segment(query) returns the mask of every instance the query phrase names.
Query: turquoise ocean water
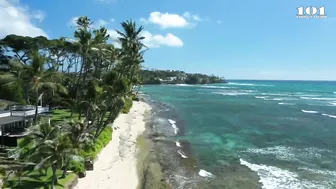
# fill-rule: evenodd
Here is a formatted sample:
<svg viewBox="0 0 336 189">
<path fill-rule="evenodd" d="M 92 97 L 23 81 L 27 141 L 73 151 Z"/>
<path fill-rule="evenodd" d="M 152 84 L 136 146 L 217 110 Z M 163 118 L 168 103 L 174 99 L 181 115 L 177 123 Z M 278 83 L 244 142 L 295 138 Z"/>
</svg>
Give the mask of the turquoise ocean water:
<svg viewBox="0 0 336 189">
<path fill-rule="evenodd" d="M 199 85 L 160 85 L 146 86 L 141 90 L 154 107 L 153 129 L 169 142 L 157 143 L 160 152 L 165 159 L 166 175 L 175 188 L 237 188 L 294 189 L 327 189 L 336 188 L 336 82 L 290 81 L 232 81 L 227 84 Z"/>
</svg>

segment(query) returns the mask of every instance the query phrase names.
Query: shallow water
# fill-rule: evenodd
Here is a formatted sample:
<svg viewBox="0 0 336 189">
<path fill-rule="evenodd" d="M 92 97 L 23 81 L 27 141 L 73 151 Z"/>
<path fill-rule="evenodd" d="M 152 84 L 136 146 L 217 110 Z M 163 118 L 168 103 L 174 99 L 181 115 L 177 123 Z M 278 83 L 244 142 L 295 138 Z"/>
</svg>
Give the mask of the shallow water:
<svg viewBox="0 0 336 189">
<path fill-rule="evenodd" d="M 296 188 L 294 189 L 336 188 L 336 82 L 271 81 L 235 81 L 228 84 L 210 85 L 185 85 L 147 86 L 143 88 L 142 92 L 146 93 L 154 106 L 153 130 L 163 137 L 165 142 L 158 142 L 167 171 L 166 175 L 176 188 L 259 188 L 258 179 L 265 189 Z"/>
</svg>

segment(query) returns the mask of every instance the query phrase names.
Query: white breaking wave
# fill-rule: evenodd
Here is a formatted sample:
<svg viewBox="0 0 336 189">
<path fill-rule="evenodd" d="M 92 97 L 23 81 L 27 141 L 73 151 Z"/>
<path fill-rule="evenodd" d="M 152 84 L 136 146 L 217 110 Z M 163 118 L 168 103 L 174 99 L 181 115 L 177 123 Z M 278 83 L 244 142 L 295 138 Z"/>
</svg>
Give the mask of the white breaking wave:
<svg viewBox="0 0 336 189">
<path fill-rule="evenodd" d="M 264 165 L 253 164 L 246 161 L 242 159 L 240 159 L 240 164 L 243 165 L 247 166 L 249 168 L 253 171 L 257 172 L 260 178 L 260 181 L 263 185 L 262 189 L 333 189 L 330 187 L 326 186 L 326 185 L 323 181 L 317 182 L 319 181 L 309 181 L 304 179 L 300 179 L 298 174 L 295 173 L 287 170 L 281 169 L 277 167 Z"/>
<path fill-rule="evenodd" d="M 252 93 L 257 92 L 256 90 L 239 90 L 242 92 Z"/>
<path fill-rule="evenodd" d="M 330 105 L 336 106 L 336 102 L 335 101 L 333 102 L 329 102 L 329 104 L 332 104 Z"/>
<path fill-rule="evenodd" d="M 281 105 L 295 105 L 295 103 L 291 103 L 290 103 L 281 102 L 277 104 Z"/>
<path fill-rule="evenodd" d="M 300 149 L 292 147 L 280 146 L 273 146 L 275 147 L 259 148 L 253 149 L 255 148 L 248 149 L 245 151 L 241 151 L 244 153 L 256 154 L 261 155 L 274 156 L 276 159 L 284 161 L 295 161 L 300 162 L 304 159 L 305 160 L 309 159 L 312 160 L 321 159 L 323 156 L 323 154 L 329 154 L 333 152 L 331 151 L 326 149 L 310 148 L 306 148 Z"/>
<path fill-rule="evenodd" d="M 336 120 L 336 116 L 334 115 L 326 114 L 322 114 L 323 116 L 327 116 L 331 118 L 335 118 Z"/>
<path fill-rule="evenodd" d="M 176 86 L 192 86 L 194 85 L 184 84 L 176 84 Z"/>
<path fill-rule="evenodd" d="M 201 168 L 198 174 L 202 177 L 213 177 L 213 174 L 202 169 Z"/>
<path fill-rule="evenodd" d="M 255 98 L 260 99 L 265 99 L 267 97 L 263 96 L 255 96 Z"/>
<path fill-rule="evenodd" d="M 302 108 L 302 112 L 307 113 L 315 114 L 319 112 L 317 111 L 303 110 Z"/>
<path fill-rule="evenodd" d="M 271 99 L 271 100 L 280 101 L 285 100 L 287 99 L 281 98 L 273 98 L 275 99 Z"/>
<path fill-rule="evenodd" d="M 308 97 L 300 96 L 301 99 L 311 100 L 315 100 L 328 101 L 335 101 L 336 99 L 336 98 L 314 98 Z"/>
<path fill-rule="evenodd" d="M 231 82 L 227 84 L 234 85 L 249 86 L 275 86 L 273 85 L 256 84 L 244 83 L 237 83 Z"/>
<path fill-rule="evenodd" d="M 179 130 L 177 126 L 175 125 L 176 123 L 176 121 L 169 119 L 168 120 L 171 124 L 174 130 L 174 133 L 177 134 Z"/>
<path fill-rule="evenodd" d="M 266 98 L 263 100 L 270 101 L 284 101 L 282 100 L 294 101 L 298 99 L 291 98 L 281 97 L 279 98 Z"/>
<path fill-rule="evenodd" d="M 217 86 L 202 86 L 200 87 L 206 88 L 219 89 L 229 89 L 233 87 L 231 87 Z"/>
<path fill-rule="evenodd" d="M 235 96 L 244 95 L 248 95 L 251 93 L 237 92 L 211 92 L 214 94 L 218 94 L 228 96 Z"/>
<path fill-rule="evenodd" d="M 178 152 L 178 155 L 179 153 L 181 157 L 185 159 L 188 158 L 186 155 L 185 156 L 181 150 L 176 151 Z"/>
<path fill-rule="evenodd" d="M 300 167 L 297 169 L 308 171 L 315 174 L 330 176 L 336 177 L 336 171 L 322 170 L 312 169 L 304 167 Z"/>
<path fill-rule="evenodd" d="M 182 147 L 179 141 L 176 141 L 175 143 L 177 147 Z"/>
<path fill-rule="evenodd" d="M 288 96 L 291 94 L 285 93 L 261 93 L 261 95 L 265 95 L 274 96 Z"/>
</svg>

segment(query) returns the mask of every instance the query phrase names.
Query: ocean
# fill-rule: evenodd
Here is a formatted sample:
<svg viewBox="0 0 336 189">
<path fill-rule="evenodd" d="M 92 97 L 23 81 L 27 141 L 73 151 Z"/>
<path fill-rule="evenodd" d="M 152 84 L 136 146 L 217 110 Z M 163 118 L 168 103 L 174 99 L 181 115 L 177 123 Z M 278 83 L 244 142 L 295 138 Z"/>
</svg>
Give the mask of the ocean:
<svg viewBox="0 0 336 189">
<path fill-rule="evenodd" d="M 255 188 L 274 189 L 331 189 L 336 188 L 336 82 L 316 81 L 246 81 L 240 80 L 222 84 L 196 85 L 158 85 L 144 86 L 140 91 L 145 94 L 146 99 L 153 107 L 153 115 L 151 121 L 151 127 L 156 136 L 155 143 L 155 148 L 160 157 L 159 161 L 163 166 L 166 179 L 173 188 L 199 188 L 203 189 L 210 188 L 251 189 Z"/>
</svg>

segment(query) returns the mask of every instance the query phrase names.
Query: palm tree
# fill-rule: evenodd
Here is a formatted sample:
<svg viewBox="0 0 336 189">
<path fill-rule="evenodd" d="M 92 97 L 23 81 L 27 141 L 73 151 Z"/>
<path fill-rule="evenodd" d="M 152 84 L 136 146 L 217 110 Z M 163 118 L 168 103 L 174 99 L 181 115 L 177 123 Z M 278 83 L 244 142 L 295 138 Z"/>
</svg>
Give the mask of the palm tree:
<svg viewBox="0 0 336 189">
<path fill-rule="evenodd" d="M 19 150 L 20 159 L 32 160 L 31 161 L 36 163 L 35 169 L 40 169 L 51 165 L 53 175 L 52 178 L 52 189 L 58 180 L 56 173 L 57 168 L 61 165 L 63 159 L 68 156 L 72 153 L 71 144 L 69 137 L 61 132 L 61 126 L 51 125 L 46 122 L 41 123 L 43 124 L 36 125 L 29 128 L 27 132 L 28 136 L 24 138 L 23 142 L 20 145 L 24 147 Z M 26 146 L 30 146 L 28 149 L 24 148 Z"/>
<path fill-rule="evenodd" d="M 6 86 L 21 86 L 24 90 L 24 95 L 26 103 L 28 104 L 30 103 L 29 99 L 28 90 L 29 90 L 28 83 L 25 77 L 25 70 L 27 66 L 16 60 L 12 59 L 8 61 L 8 71 L 6 72 L 0 73 L 0 83 L 4 84 Z"/>
<path fill-rule="evenodd" d="M 34 162 L 39 161 L 43 158 L 41 156 L 33 157 L 33 155 L 36 151 L 38 149 L 43 145 L 45 141 L 49 140 L 53 140 L 57 135 L 61 127 L 57 126 L 53 126 L 48 123 L 48 122 L 44 121 L 40 124 L 31 126 L 26 131 L 27 135 L 28 136 L 24 137 L 20 143 L 19 148 L 15 149 L 13 153 L 15 155 L 12 157 L 17 157 L 17 159 L 25 161 L 29 160 Z M 47 169 L 45 166 L 45 176 L 47 173 Z"/>
<path fill-rule="evenodd" d="M 74 35 L 77 40 L 78 50 L 78 54 L 80 55 L 81 61 L 79 73 L 77 81 L 75 85 L 75 100 L 74 104 L 79 104 L 77 103 L 81 101 L 80 99 L 82 94 L 81 94 L 84 89 L 84 86 L 87 75 L 90 68 L 89 53 L 90 50 L 92 46 L 92 34 L 90 28 L 92 24 L 91 20 L 87 17 L 81 17 L 76 20 L 77 26 L 77 30 L 76 30 Z M 72 109 L 71 117 L 73 114 L 75 106 Z M 80 109 L 79 116 L 79 120 L 81 117 L 81 111 Z"/>
<path fill-rule="evenodd" d="M 71 160 L 76 161 L 81 161 L 82 159 L 79 155 L 81 150 L 82 151 L 89 147 L 93 146 L 94 136 L 90 133 L 92 133 L 92 128 L 90 128 L 88 123 L 87 120 L 83 119 L 81 120 L 76 120 L 78 121 L 71 120 L 66 124 L 62 126 L 62 129 L 68 137 L 70 141 L 71 146 L 70 151 L 71 149 L 71 153 L 70 153 L 65 156 L 65 160 L 66 164 L 63 171 L 62 178 L 66 177 L 67 170 L 69 166 Z"/>
<path fill-rule="evenodd" d="M 119 40 L 122 46 L 122 50 L 120 54 L 120 58 L 122 63 L 121 67 L 121 74 L 125 74 L 126 73 L 129 78 L 131 84 L 130 86 L 130 90 L 132 89 L 133 83 L 133 78 L 135 74 L 139 69 L 140 68 L 140 64 L 144 62 L 143 55 L 147 48 L 142 42 L 142 40 L 146 38 L 141 35 L 141 33 L 144 29 L 142 25 L 138 28 L 137 29 L 136 23 L 131 20 L 130 21 L 122 22 L 121 24 L 123 28 L 124 32 L 122 32 L 117 30 L 117 33 L 122 37 L 119 37 Z"/>
<path fill-rule="evenodd" d="M 61 164 L 61 163 L 65 156 L 69 153 L 71 153 L 71 145 L 68 136 L 59 134 L 54 139 L 50 140 L 46 140 L 42 143 L 40 145 L 32 155 L 31 157 L 36 158 L 42 157 L 42 159 L 35 167 L 35 169 L 39 169 L 47 165 L 50 165 L 52 169 L 52 181 L 51 183 L 52 189 L 55 189 L 55 184 L 59 183 L 58 182 L 58 178 L 56 174 L 57 169 Z"/>
<path fill-rule="evenodd" d="M 51 68 L 47 70 L 45 70 L 45 58 L 36 51 L 33 51 L 31 55 L 32 57 L 31 66 L 27 67 L 25 73 L 28 80 L 29 82 L 30 80 L 30 85 L 32 90 L 35 94 L 36 101 L 35 102 L 35 123 L 37 122 L 38 108 L 38 102 L 42 99 L 43 91 L 46 90 L 58 91 L 63 93 L 67 93 L 67 92 L 66 88 L 59 83 L 57 82 L 60 82 L 62 76 L 60 72 L 55 72 L 53 68 Z"/>
</svg>

